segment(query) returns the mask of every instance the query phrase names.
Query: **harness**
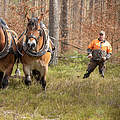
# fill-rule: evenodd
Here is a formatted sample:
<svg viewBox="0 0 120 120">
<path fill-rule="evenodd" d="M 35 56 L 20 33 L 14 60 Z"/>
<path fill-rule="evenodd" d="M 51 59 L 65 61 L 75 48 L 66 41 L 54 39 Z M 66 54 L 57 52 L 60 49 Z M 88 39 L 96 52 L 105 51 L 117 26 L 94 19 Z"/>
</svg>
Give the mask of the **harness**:
<svg viewBox="0 0 120 120">
<path fill-rule="evenodd" d="M 16 53 L 14 51 L 12 46 L 13 42 L 13 40 L 15 44 L 15 40 L 12 34 L 11 32 L 11 34 L 12 38 L 9 45 L 8 40 L 8 36 L 6 30 L 6 29 L 1 26 L 3 30 L 5 37 L 5 45 L 3 49 L 0 53 L 0 59 L 1 59 L 8 55 L 9 53 L 12 54 L 16 55 Z"/>
</svg>

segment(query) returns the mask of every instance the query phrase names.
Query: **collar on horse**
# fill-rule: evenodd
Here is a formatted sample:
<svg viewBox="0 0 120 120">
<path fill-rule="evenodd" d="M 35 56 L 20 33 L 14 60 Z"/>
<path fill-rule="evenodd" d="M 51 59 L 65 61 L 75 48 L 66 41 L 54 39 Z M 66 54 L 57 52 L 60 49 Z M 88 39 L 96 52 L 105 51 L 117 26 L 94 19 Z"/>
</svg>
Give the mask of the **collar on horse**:
<svg viewBox="0 0 120 120">
<path fill-rule="evenodd" d="M 16 55 L 15 51 L 13 49 L 13 45 L 12 47 L 13 43 L 16 47 L 17 49 L 17 47 L 14 36 L 13 36 L 12 32 L 14 32 L 14 31 L 6 29 L 5 27 L 1 26 L 5 36 L 5 45 L 2 51 L 0 51 L 0 59 L 4 58 L 6 56 L 10 53 Z M 10 43 L 8 43 L 8 37 L 7 32 L 9 32 L 11 34 L 12 38 L 10 41 Z M 18 35 L 16 33 L 13 34 Z M 16 35 L 16 37 L 17 37 L 17 36 Z M 18 49 L 17 50 L 18 52 Z"/>
<path fill-rule="evenodd" d="M 2 51 L 0 51 L 0 59 L 4 58 L 9 52 L 9 51 L 8 47 L 9 49 L 8 44 L 8 36 L 6 30 L 1 26 L 5 36 L 5 45 Z"/>
</svg>

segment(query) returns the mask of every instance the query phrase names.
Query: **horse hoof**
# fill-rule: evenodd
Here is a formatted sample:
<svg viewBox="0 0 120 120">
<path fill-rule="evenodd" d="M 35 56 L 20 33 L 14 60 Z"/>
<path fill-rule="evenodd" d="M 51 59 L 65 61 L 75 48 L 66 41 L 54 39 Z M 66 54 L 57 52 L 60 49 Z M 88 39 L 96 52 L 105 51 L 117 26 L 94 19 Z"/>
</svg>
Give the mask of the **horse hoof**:
<svg viewBox="0 0 120 120">
<path fill-rule="evenodd" d="M 31 86 L 31 81 L 27 80 L 25 80 L 25 85 L 29 86 L 30 84 Z"/>
<path fill-rule="evenodd" d="M 26 76 L 25 79 L 25 85 L 29 86 L 30 84 L 31 86 L 31 77 L 30 76 Z"/>
<path fill-rule="evenodd" d="M 42 90 L 45 91 L 46 91 L 46 87 L 42 87 Z"/>
<path fill-rule="evenodd" d="M 0 89 L 7 89 L 8 87 L 8 85 L 2 85 L 1 87 L 0 85 Z"/>
<path fill-rule="evenodd" d="M 6 89 L 8 86 L 8 79 L 6 78 L 5 77 L 2 83 L 2 89 Z"/>
</svg>

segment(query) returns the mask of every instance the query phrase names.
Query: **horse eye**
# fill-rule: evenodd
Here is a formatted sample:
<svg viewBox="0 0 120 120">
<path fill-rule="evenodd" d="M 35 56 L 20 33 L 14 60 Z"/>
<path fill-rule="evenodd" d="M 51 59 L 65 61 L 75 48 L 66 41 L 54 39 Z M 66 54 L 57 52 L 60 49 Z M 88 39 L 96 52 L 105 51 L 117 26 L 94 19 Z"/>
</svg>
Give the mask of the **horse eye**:
<svg viewBox="0 0 120 120">
<path fill-rule="evenodd" d="M 28 22 L 28 26 L 32 26 L 30 25 L 34 26 L 34 22 L 30 22 L 29 24 Z"/>
<path fill-rule="evenodd" d="M 32 22 L 33 27 L 34 26 L 34 22 Z"/>
</svg>

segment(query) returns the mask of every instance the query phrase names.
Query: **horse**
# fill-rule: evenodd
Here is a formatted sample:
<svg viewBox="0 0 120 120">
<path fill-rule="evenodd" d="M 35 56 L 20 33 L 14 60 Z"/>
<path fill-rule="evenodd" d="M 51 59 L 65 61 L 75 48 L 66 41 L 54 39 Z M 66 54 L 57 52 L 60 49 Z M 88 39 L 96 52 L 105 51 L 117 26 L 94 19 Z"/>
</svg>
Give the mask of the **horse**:
<svg viewBox="0 0 120 120">
<path fill-rule="evenodd" d="M 32 17 L 31 19 L 28 17 L 27 16 L 28 22 L 26 28 L 26 30 L 23 38 L 21 39 L 20 40 L 17 45 L 22 54 L 20 57 L 20 62 L 22 63 L 23 67 L 23 71 L 25 76 L 24 83 L 29 86 L 30 84 L 31 86 L 31 79 L 34 77 L 41 85 L 42 83 L 42 89 L 45 90 L 46 88 L 46 77 L 48 70 L 48 65 L 50 61 L 52 52 L 53 48 L 54 50 L 53 44 L 48 34 L 48 31 L 44 24 L 41 21 L 41 17 Z"/>
<path fill-rule="evenodd" d="M 7 25 L 6 25 L 4 21 L 4 25 L 3 23 L 2 25 L 3 21 L 1 18 L 2 22 L 0 22 L 0 88 L 2 88 L 2 89 L 7 87 L 8 85 L 8 79 L 12 72 L 14 64 L 15 64 L 16 58 L 16 54 L 17 54 L 16 50 L 16 46 L 17 34 L 12 30 L 6 28 Z"/>
</svg>

